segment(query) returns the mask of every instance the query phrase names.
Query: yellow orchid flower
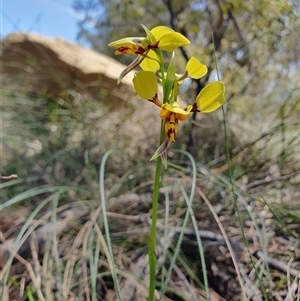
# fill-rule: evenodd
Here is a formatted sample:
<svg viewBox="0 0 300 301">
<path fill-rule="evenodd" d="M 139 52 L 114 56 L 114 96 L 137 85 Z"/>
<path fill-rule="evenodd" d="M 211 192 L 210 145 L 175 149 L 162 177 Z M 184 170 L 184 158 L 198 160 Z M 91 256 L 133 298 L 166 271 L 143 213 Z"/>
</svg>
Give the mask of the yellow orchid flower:
<svg viewBox="0 0 300 301">
<path fill-rule="evenodd" d="M 115 55 L 126 54 L 138 54 L 137 58 L 128 66 L 123 70 L 118 79 L 118 84 L 121 82 L 122 78 L 132 70 L 139 65 L 146 59 L 153 60 L 154 56 L 153 52 L 158 50 L 169 51 L 173 51 L 177 48 L 182 46 L 186 46 L 190 44 L 189 40 L 181 34 L 165 26 L 158 26 L 150 30 L 142 24 L 142 26 L 146 34 L 146 37 L 127 37 L 110 43 L 108 46 L 116 48 Z M 153 67 L 153 63 L 149 65 L 158 71 L 161 62 L 157 61 L 158 64 L 154 63 L 155 67 Z M 144 67 L 148 70 L 149 70 L 149 67 Z"/>
<path fill-rule="evenodd" d="M 179 88 L 185 78 L 199 79 L 205 76 L 208 72 L 207 67 L 194 57 L 190 58 L 186 65 L 184 74 L 179 74 L 175 73 L 175 54 L 174 50 L 180 47 L 189 45 L 190 41 L 186 37 L 166 26 L 157 26 L 150 30 L 142 24 L 145 33 L 145 37 L 127 37 L 110 43 L 109 46 L 116 48 L 115 55 L 126 54 L 137 55 L 135 59 L 122 71 L 118 79 L 118 84 L 125 75 L 138 66 L 140 66 L 142 70 L 135 73 L 133 80 L 134 89 L 140 97 L 152 102 L 160 108 L 160 116 L 164 123 L 164 130 L 166 134 L 166 139 L 155 152 L 151 159 L 153 160 L 160 156 L 166 166 L 167 149 L 170 142 L 175 142 L 179 121 L 183 121 L 187 119 L 188 115 L 192 112 L 210 113 L 222 106 L 225 101 L 225 86 L 223 82 L 217 81 L 209 84 L 203 88 L 197 96 L 193 105 L 189 105 L 184 109 L 180 107 L 177 101 Z M 167 69 L 162 55 L 162 51 L 172 52 Z M 163 98 L 161 103 L 158 97 L 158 82 L 161 82 L 163 89 Z"/>
<path fill-rule="evenodd" d="M 184 121 L 188 116 L 192 112 L 210 113 L 214 111 L 220 107 L 225 101 L 225 87 L 224 83 L 220 81 L 216 81 L 207 85 L 207 86 L 202 89 L 196 98 L 194 105 L 189 105 L 184 109 L 180 108 L 177 102 L 174 102 L 172 105 L 168 103 L 161 105 L 160 117 L 165 120 L 165 131 L 168 137 L 169 141 L 174 142 L 176 135 L 178 131 L 178 121 Z"/>
<path fill-rule="evenodd" d="M 190 44 L 189 40 L 181 34 L 165 26 L 158 26 L 149 31 L 149 29 L 142 25 L 146 33 L 146 37 L 129 37 L 118 40 L 111 43 L 107 45 L 111 47 L 117 48 L 115 54 L 117 55 L 125 53 L 128 54 L 143 54 L 150 49 L 159 49 L 170 52 L 182 46 L 186 46 Z"/>
<path fill-rule="evenodd" d="M 194 106 L 190 105 L 185 109 L 180 108 L 178 103 L 174 102 L 171 106 L 169 103 L 162 104 L 160 112 L 160 117 L 165 120 L 165 124 L 164 127 L 166 133 L 168 137 L 170 142 L 175 142 L 175 137 L 178 131 L 178 120 L 183 121 L 187 118 L 193 107 Z"/>
<path fill-rule="evenodd" d="M 218 81 L 210 84 L 205 87 L 201 91 L 198 95 L 195 101 L 194 105 L 190 105 L 184 109 L 180 108 L 176 100 L 172 105 L 168 103 L 162 104 L 157 104 L 155 101 L 154 103 L 161 107 L 160 112 L 160 117 L 165 120 L 164 128 L 168 138 L 163 142 L 155 152 L 150 161 L 154 160 L 160 156 L 162 157 L 165 167 L 167 167 L 167 155 L 166 155 L 169 142 L 175 142 L 176 135 L 178 131 L 178 120 L 183 121 L 187 119 L 188 115 L 192 112 L 199 111 L 203 113 L 209 113 L 214 111 L 218 108 L 224 103 L 225 99 L 225 86 L 223 82 Z"/>
<path fill-rule="evenodd" d="M 134 88 L 139 96 L 152 102 L 161 108 L 160 113 L 160 117 L 165 120 L 164 128 L 170 142 L 174 142 L 178 131 L 178 122 L 186 119 L 191 112 L 211 113 L 220 107 L 225 101 L 225 86 L 223 82 L 217 81 L 209 84 L 200 91 L 193 105 L 189 105 L 184 109 L 180 108 L 176 100 L 173 96 L 174 92 L 175 86 L 171 92 L 169 102 L 162 104 L 159 100 L 157 95 L 158 89 L 158 85 L 156 75 L 151 71 L 142 71 L 136 72 L 133 80 Z M 170 100 L 174 101 L 170 104 Z"/>
</svg>

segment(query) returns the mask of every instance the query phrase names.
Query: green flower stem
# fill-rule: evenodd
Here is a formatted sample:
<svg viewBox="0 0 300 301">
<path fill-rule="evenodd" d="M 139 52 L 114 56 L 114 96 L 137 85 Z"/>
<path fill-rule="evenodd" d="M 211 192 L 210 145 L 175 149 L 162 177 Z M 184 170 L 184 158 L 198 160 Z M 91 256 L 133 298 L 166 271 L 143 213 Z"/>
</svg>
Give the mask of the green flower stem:
<svg viewBox="0 0 300 301">
<path fill-rule="evenodd" d="M 152 200 L 152 221 L 148 244 L 149 267 L 150 274 L 149 281 L 149 294 L 148 301 L 154 301 L 154 297 L 156 278 L 156 233 L 157 223 L 158 201 L 160 184 L 161 168 L 162 160 L 159 156 L 156 162 L 156 167 L 154 187 L 153 195 Z"/>
<path fill-rule="evenodd" d="M 165 73 L 163 59 L 162 53 L 159 49 L 157 52 L 157 53 L 159 61 L 160 67 L 161 79 L 162 81 L 163 91 L 164 93 L 165 85 Z"/>
<path fill-rule="evenodd" d="M 156 282 L 156 268 L 157 264 L 156 249 L 157 220 L 158 204 L 159 193 L 161 173 L 162 161 L 161 157 L 159 156 L 156 162 L 156 167 L 154 183 L 154 187 L 152 199 L 152 221 L 148 244 L 149 269 L 149 294 L 148 301 L 154 301 L 155 288 Z M 164 70 L 163 59 L 162 54 L 160 50 L 158 50 L 158 54 L 160 63 L 160 70 L 162 78 L 162 84 L 164 88 L 165 77 L 164 79 Z M 162 120 L 160 131 L 160 145 L 163 139 L 163 122 Z"/>
</svg>

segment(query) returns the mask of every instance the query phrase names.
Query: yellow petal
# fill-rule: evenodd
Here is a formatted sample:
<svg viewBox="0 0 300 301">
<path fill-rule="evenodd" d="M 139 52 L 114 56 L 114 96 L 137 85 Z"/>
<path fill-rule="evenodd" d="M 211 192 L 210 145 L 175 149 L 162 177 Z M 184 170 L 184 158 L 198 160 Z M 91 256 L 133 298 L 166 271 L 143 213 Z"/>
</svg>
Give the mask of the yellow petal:
<svg viewBox="0 0 300 301">
<path fill-rule="evenodd" d="M 158 90 L 158 86 L 156 78 L 154 73 L 150 71 L 138 71 L 140 72 L 136 72 L 134 77 L 133 80 L 134 87 L 136 91 L 139 96 L 148 100 L 152 100 L 155 96 L 156 95 Z"/>
<path fill-rule="evenodd" d="M 161 119 L 165 119 L 169 116 L 170 112 L 170 111 L 166 109 L 165 110 L 162 106 L 160 110 L 160 115 Z"/>
<path fill-rule="evenodd" d="M 186 70 L 188 74 L 189 77 L 196 79 L 198 79 L 206 75 L 207 71 L 207 67 L 205 65 L 201 64 L 199 60 L 194 57 L 191 57 L 186 66 Z"/>
<path fill-rule="evenodd" d="M 209 84 L 201 90 L 196 99 L 197 108 L 200 112 L 205 113 L 209 113 L 214 111 L 220 107 L 221 106 L 222 106 L 225 101 L 225 87 L 224 83 L 220 81 L 219 81 L 214 82 Z"/>
<path fill-rule="evenodd" d="M 145 38 L 143 37 L 126 37 L 110 43 L 109 42 L 108 46 L 116 48 L 118 48 L 122 46 L 129 46 L 137 44 L 141 44 L 142 42 Z"/>
<path fill-rule="evenodd" d="M 157 41 L 161 39 L 161 37 L 165 35 L 166 34 L 174 32 L 175 31 L 170 28 L 165 26 L 159 26 L 155 27 L 150 31 L 153 35 Z"/>
<path fill-rule="evenodd" d="M 191 111 L 193 107 L 194 106 L 190 105 L 184 110 L 186 112 L 183 114 L 178 114 L 178 119 L 181 121 L 187 120 L 185 119 L 189 116 L 188 115 Z"/>
<path fill-rule="evenodd" d="M 177 113 L 175 114 L 188 115 L 190 113 L 192 106 L 190 106 L 189 105 L 188 110 L 183 110 L 185 109 L 180 108 L 177 102 L 174 102 L 172 105 L 172 106 L 168 103 L 163 104 L 162 109 L 164 109 L 170 112 Z"/>
<path fill-rule="evenodd" d="M 182 46 L 186 46 L 190 44 L 190 41 L 185 37 L 181 34 L 176 32 L 171 32 L 173 33 L 164 34 L 159 41 L 158 48 L 164 51 L 172 52 L 173 51 L 178 48 Z"/>
<path fill-rule="evenodd" d="M 140 65 L 141 68 L 145 71 L 151 71 L 154 73 L 155 73 L 159 70 L 160 66 L 158 62 L 158 59 L 156 54 L 155 51 L 151 50 L 150 50 L 147 55 L 145 59 L 144 59 Z"/>
<path fill-rule="evenodd" d="M 157 41 L 159 41 L 158 48 L 164 51 L 173 51 L 177 48 L 183 46 L 189 45 L 190 41 L 184 36 L 168 27 L 164 26 L 157 26 L 151 30 L 151 32 L 154 36 Z"/>
<path fill-rule="evenodd" d="M 141 54 L 145 52 L 145 49 L 143 45 L 142 44 L 144 39 L 146 38 L 140 37 L 128 37 L 110 43 L 110 44 L 107 45 L 111 47 L 117 48 L 116 52 L 115 53 L 116 55 L 125 53 L 128 54 Z"/>
</svg>

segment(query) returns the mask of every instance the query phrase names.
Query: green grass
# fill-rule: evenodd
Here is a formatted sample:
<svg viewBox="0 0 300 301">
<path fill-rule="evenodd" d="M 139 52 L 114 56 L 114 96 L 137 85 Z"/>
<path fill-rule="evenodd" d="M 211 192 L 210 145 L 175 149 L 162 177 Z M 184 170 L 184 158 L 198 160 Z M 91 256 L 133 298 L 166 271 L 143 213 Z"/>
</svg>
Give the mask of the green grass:
<svg viewBox="0 0 300 301">
<path fill-rule="evenodd" d="M 147 162 L 158 143 L 152 136 L 147 146 L 147 137 L 136 137 L 126 127 L 138 118 L 139 112 L 128 106 L 110 113 L 101 103 L 94 100 L 82 102 L 79 106 L 62 105 L 48 99 L 41 93 L 34 97 L 14 92 L 14 87 L 8 85 L 3 88 L 2 114 L 1 175 L 18 174 L 19 179 L 1 183 L 1 211 L 3 242 L 14 241 L 11 255 L 1 272 L 1 300 L 66 300 L 72 297 L 76 300 L 105 300 L 111 294 L 118 294 L 121 301 L 132 295 L 147 298 L 148 284 L 147 237 L 150 225 L 154 164 Z M 255 122 L 239 112 L 226 112 L 232 171 L 231 181 L 226 158 L 224 132 L 218 132 L 218 139 L 212 139 L 211 133 L 222 127 L 222 117 L 217 114 L 213 119 L 203 118 L 196 133 L 200 137 L 193 156 L 179 154 L 171 149 L 168 168 L 163 175 L 163 187 L 159 193 L 157 224 L 157 261 L 156 292 L 157 300 L 208 300 L 212 290 L 228 300 L 249 300 L 276 300 L 278 293 L 289 294 L 291 300 L 299 300 L 298 278 L 292 272 L 300 269 L 299 140 L 299 101 L 294 99 L 281 105 L 270 100 L 268 110 L 257 113 Z M 38 233 L 39 229 L 48 229 L 46 240 L 40 245 L 33 241 L 26 256 L 12 260 L 16 251 L 31 233 Z M 255 256 L 257 250 L 283 263 L 286 270 L 280 270 Z M 184 128 L 178 139 L 178 147 L 185 141 Z M 226 241 L 209 235 L 222 233 Z M 58 231 L 50 225 L 64 225 Z M 201 130 L 206 126 L 210 128 L 208 132 Z M 236 282 L 239 271 L 240 283 Z M 99 177 L 100 163 L 103 167 Z"/>
</svg>

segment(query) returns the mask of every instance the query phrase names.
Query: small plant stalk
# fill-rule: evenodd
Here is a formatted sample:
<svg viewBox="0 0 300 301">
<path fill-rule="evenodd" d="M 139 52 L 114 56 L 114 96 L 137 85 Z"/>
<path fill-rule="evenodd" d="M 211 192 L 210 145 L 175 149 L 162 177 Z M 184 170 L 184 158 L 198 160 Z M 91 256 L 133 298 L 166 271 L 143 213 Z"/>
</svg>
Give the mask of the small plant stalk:
<svg viewBox="0 0 300 301">
<path fill-rule="evenodd" d="M 148 301 L 154 301 L 154 297 L 156 278 L 156 236 L 158 204 L 159 191 L 160 183 L 161 170 L 162 160 L 160 156 L 157 160 L 156 165 L 154 188 L 152 200 L 152 221 L 148 244 L 149 267 L 150 276 L 149 279 L 149 294 Z"/>
</svg>

